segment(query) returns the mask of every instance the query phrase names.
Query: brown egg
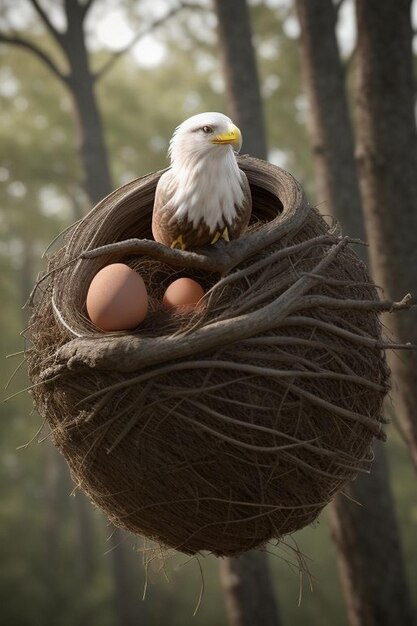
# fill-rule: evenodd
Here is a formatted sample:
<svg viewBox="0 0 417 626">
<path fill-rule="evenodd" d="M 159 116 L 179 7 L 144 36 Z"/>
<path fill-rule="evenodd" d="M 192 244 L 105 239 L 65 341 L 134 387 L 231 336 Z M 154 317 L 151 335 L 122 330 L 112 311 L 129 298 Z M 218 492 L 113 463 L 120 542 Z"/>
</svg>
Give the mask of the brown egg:
<svg viewBox="0 0 417 626">
<path fill-rule="evenodd" d="M 181 313 L 192 312 L 196 309 L 198 303 L 204 295 L 204 291 L 200 284 L 193 279 L 184 277 L 176 280 L 171 283 L 165 292 L 162 303 L 164 308 L 170 309 L 174 309 Z M 198 308 L 202 307 L 204 303 L 199 303 Z"/>
<path fill-rule="evenodd" d="M 128 266 L 122 263 L 115 263 L 104 267 L 95 275 L 90 284 L 87 295 L 86 304 L 87 311 L 91 321 L 99 328 L 106 331 L 116 331 L 133 329 L 145 319 L 148 308 L 148 300 L 147 291 L 142 277 Z"/>
</svg>

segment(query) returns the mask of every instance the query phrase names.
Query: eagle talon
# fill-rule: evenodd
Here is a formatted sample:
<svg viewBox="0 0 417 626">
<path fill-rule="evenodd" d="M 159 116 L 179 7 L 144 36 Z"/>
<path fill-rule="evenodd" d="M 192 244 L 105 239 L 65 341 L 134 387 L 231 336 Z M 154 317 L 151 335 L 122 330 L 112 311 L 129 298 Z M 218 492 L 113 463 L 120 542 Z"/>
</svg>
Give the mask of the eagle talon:
<svg viewBox="0 0 417 626">
<path fill-rule="evenodd" d="M 221 238 L 228 242 L 231 240 L 229 238 L 228 227 L 226 226 L 223 231 Z"/>
<path fill-rule="evenodd" d="M 223 231 L 224 232 L 217 231 L 214 236 L 211 242 L 209 243 L 212 245 L 216 244 L 219 240 L 219 239 L 223 239 L 228 242 L 230 241 L 228 231 L 228 227 L 226 226 Z"/>
<path fill-rule="evenodd" d="M 170 247 L 173 249 L 177 249 L 178 248 L 182 250 L 183 252 L 186 248 L 186 244 L 184 243 L 182 234 L 181 234 L 172 242 Z"/>
</svg>

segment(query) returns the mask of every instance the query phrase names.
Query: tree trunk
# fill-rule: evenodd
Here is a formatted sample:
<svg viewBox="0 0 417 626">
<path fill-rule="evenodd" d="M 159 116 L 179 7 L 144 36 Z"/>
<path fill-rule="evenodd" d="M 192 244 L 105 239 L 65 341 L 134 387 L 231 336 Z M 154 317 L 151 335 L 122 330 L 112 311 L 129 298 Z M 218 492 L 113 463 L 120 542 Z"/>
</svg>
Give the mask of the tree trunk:
<svg viewBox="0 0 417 626">
<path fill-rule="evenodd" d="M 49 441 L 46 445 L 46 469 L 45 481 L 46 499 L 46 521 L 44 530 L 45 538 L 45 556 L 49 563 L 52 578 L 51 582 L 54 584 L 53 578 L 55 572 L 59 569 L 60 555 L 60 537 L 61 517 L 59 507 L 59 476 L 60 472 L 59 463 L 60 462 L 59 455 L 55 447 Z"/>
<path fill-rule="evenodd" d="M 78 528 L 78 532 L 80 552 L 80 560 L 83 578 L 86 584 L 93 578 L 97 570 L 97 549 L 95 537 L 95 529 L 92 514 L 91 505 L 84 493 L 79 491 L 75 493 L 74 505 Z"/>
<path fill-rule="evenodd" d="M 223 73 L 225 77 L 227 97 L 233 120 L 243 131 L 243 152 L 252 156 L 265 159 L 267 152 L 263 112 L 255 54 L 252 42 L 252 36 L 249 11 L 246 0 L 214 0 L 214 5 L 218 20 L 218 40 L 223 66 Z"/>
<path fill-rule="evenodd" d="M 245 554 L 238 558 L 225 558 L 220 560 L 220 572 L 224 595 L 227 616 L 230 626 L 254 626 L 258 624 L 262 626 L 279 626 L 280 622 L 276 601 L 269 573 L 266 554 L 259 551 L 253 551 Z"/>
<path fill-rule="evenodd" d="M 342 224 L 345 234 L 364 239 L 365 235 L 360 194 L 354 154 L 354 139 L 350 120 L 345 87 L 345 77 L 339 54 L 335 31 L 337 14 L 331 0 L 319 0 L 315 2 L 297 0 L 296 4 L 301 30 L 301 51 L 304 82 L 309 102 L 309 125 L 316 175 L 317 200 L 323 213 L 330 213 Z"/>
<path fill-rule="evenodd" d="M 376 445 L 376 456 L 370 476 L 361 475 L 344 489 L 346 496 L 338 495 L 335 499 L 331 510 L 330 521 L 332 534 L 337 546 L 342 585 L 350 623 L 354 626 L 412 624 L 412 613 L 407 588 L 400 544 L 384 449 L 381 445 Z M 353 132 L 348 109 L 343 69 L 339 55 L 335 31 L 336 15 L 332 0 L 322 0 L 313 3 L 308 0 L 297 0 L 296 4 L 301 28 L 302 60 L 306 89 L 310 103 L 310 127 L 319 193 L 319 201 L 326 198 L 325 212 L 329 212 L 340 221 L 345 234 L 362 237 L 364 231 L 360 193 L 355 163 Z M 389 590 L 384 594 L 385 584 Z"/>
<path fill-rule="evenodd" d="M 380 454 L 383 444 L 377 442 L 375 446 L 377 453 L 371 475 L 362 477 L 351 485 L 345 492 L 348 497 L 356 498 L 363 506 L 358 505 L 341 496 L 335 499 L 331 512 L 331 524 L 332 534 L 339 552 L 339 565 L 348 614 L 349 622 L 352 626 L 408 626 L 415 624 L 412 607 L 408 592 L 397 527 L 388 480 L 388 471 L 385 454 Z M 369 494 L 373 493 L 371 501 Z"/>
<path fill-rule="evenodd" d="M 64 37 L 63 44 L 70 68 L 70 74 L 68 78 L 68 85 L 73 98 L 75 115 L 77 124 L 78 146 L 85 174 L 85 183 L 87 192 L 93 204 L 111 192 L 112 186 L 107 154 L 101 117 L 94 91 L 94 78 L 90 70 L 83 26 L 83 17 L 82 8 L 77 1 L 66 0 L 66 10 L 68 27 Z"/>
<path fill-rule="evenodd" d="M 119 620 L 119 626 L 139 626 L 144 623 L 143 615 L 144 611 L 140 586 L 135 581 L 138 577 L 132 572 L 131 545 L 126 543 L 128 536 L 125 532 L 118 528 L 114 528 L 110 540 L 112 547 L 111 555 L 113 567 L 115 586 L 115 599 L 117 612 Z"/>
<path fill-rule="evenodd" d="M 218 22 L 218 40 L 222 58 L 223 74 L 225 78 L 227 97 L 233 119 L 243 132 L 243 152 L 265 160 L 267 155 L 264 120 L 255 53 L 253 46 L 249 11 L 246 0 L 213 0 Z M 266 553 L 252 551 L 238 558 L 223 558 L 219 563 L 228 620 L 231 626 L 277 626 L 280 622 L 278 607 L 273 588 Z"/>
<path fill-rule="evenodd" d="M 358 121 L 358 159 L 367 233 L 371 245 L 370 254 L 371 264 L 376 281 L 383 286 L 387 297 L 397 299 L 410 291 L 416 303 L 417 288 L 417 138 L 414 111 L 414 97 L 412 43 L 412 31 L 410 19 L 411 0 L 392 2 L 388 0 L 357 0 L 358 41 L 357 56 L 357 81 L 356 98 Z M 417 468 L 417 351 L 409 351 L 389 360 L 394 379 L 394 401 L 413 460 Z M 397 316 L 388 316 L 385 321 L 398 340 L 417 344 L 417 315 L 415 309 Z"/>
<path fill-rule="evenodd" d="M 78 131 L 79 151 L 85 175 L 86 190 L 93 205 L 113 189 L 104 137 L 104 133 L 101 118 L 94 91 L 94 78 L 90 70 L 83 26 L 83 6 L 73 0 L 65 0 L 65 9 L 67 17 L 67 31 L 64 38 L 63 45 L 70 67 L 68 83 L 73 99 Z M 120 626 L 137 626 L 143 622 L 143 608 L 140 589 L 136 587 L 132 561 L 130 557 L 130 547 L 126 545 L 126 535 L 119 529 L 115 527 L 110 540 L 113 547 L 111 554 L 116 606 Z"/>
</svg>

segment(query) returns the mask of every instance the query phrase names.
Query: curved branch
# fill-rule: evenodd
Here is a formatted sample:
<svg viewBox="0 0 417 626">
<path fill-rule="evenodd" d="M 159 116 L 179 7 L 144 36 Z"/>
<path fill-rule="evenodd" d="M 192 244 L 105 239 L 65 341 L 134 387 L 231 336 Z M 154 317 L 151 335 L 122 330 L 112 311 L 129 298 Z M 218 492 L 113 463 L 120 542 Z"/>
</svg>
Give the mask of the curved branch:
<svg viewBox="0 0 417 626">
<path fill-rule="evenodd" d="M 299 309 L 305 309 L 323 306 L 327 308 L 345 309 L 372 310 L 383 312 L 391 312 L 399 310 L 409 309 L 413 306 L 411 294 L 406 294 L 402 300 L 398 302 L 394 302 L 390 300 L 364 300 L 342 299 L 321 295 L 313 295 L 303 297 L 298 306 Z"/>
<path fill-rule="evenodd" d="M 94 0 L 87 0 L 84 5 L 81 5 L 81 9 L 82 15 L 83 20 L 84 20 L 93 3 L 94 3 Z"/>
<path fill-rule="evenodd" d="M 335 11 L 336 15 L 338 15 L 342 6 L 343 5 L 345 0 L 337 0 L 334 6 Z"/>
<path fill-rule="evenodd" d="M 0 32 L 0 43 L 15 45 L 30 51 L 48 67 L 56 77 L 57 77 L 68 87 L 68 76 L 61 72 L 51 57 L 35 44 L 27 40 L 17 36 L 10 36 Z"/>
<path fill-rule="evenodd" d="M 178 249 L 173 249 L 155 241 L 146 239 L 129 239 L 123 241 L 105 245 L 81 253 L 81 255 L 77 258 L 90 259 L 99 257 L 103 255 L 121 255 L 119 254 L 128 255 L 132 254 L 139 255 L 148 255 L 155 259 L 177 267 L 193 267 L 215 272 L 222 272 L 230 259 L 230 255 L 226 246 L 209 249 L 205 252 L 200 252 L 182 251 Z"/>
<path fill-rule="evenodd" d="M 63 34 L 58 31 L 54 26 L 50 20 L 48 16 L 37 0 L 30 0 L 30 4 L 31 4 L 45 26 L 48 31 L 53 37 L 62 48 Z"/>
<path fill-rule="evenodd" d="M 186 8 L 200 8 L 182 1 L 178 6 L 174 7 L 163 16 L 152 21 L 136 34 L 126 46 L 113 54 L 94 75 L 94 81 L 97 81 L 103 77 L 123 55 L 130 51 L 140 40 L 142 38 L 163 24 L 182 10 Z"/>
</svg>

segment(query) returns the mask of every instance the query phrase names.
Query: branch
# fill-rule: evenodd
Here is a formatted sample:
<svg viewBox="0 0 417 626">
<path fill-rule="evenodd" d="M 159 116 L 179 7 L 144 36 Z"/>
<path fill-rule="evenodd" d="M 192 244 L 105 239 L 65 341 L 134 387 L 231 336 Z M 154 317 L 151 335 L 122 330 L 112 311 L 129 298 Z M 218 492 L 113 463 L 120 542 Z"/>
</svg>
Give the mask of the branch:
<svg viewBox="0 0 417 626">
<path fill-rule="evenodd" d="M 354 46 L 351 52 L 348 57 L 344 60 L 344 65 L 343 70 L 344 68 L 344 73 L 347 74 L 350 68 L 355 61 L 356 56 L 357 52 L 358 44 L 357 38 Z"/>
<path fill-rule="evenodd" d="M 139 40 L 163 24 L 182 10 L 186 8 L 200 8 L 196 5 L 190 4 L 182 1 L 178 6 L 174 7 L 163 16 L 154 20 L 147 25 L 135 35 L 131 41 L 123 48 L 112 55 L 94 75 L 94 80 L 96 81 L 102 78 L 103 75 L 108 72 L 119 59 L 133 48 Z"/>
<path fill-rule="evenodd" d="M 148 255 L 155 259 L 169 264 L 175 267 L 197 267 L 209 271 L 222 273 L 230 260 L 226 246 L 210 249 L 206 251 L 197 252 L 191 251 L 182 251 L 170 248 L 153 240 L 141 239 L 129 239 L 120 242 L 104 245 L 94 249 L 84 251 L 74 261 L 81 259 L 93 259 L 105 255 L 126 255 L 130 254 L 139 255 Z"/>
<path fill-rule="evenodd" d="M 27 40 L 17 36 L 10 36 L 0 32 L 0 43 L 15 45 L 26 49 L 32 52 L 36 56 L 68 87 L 68 76 L 61 72 L 51 57 L 35 44 Z"/>
<path fill-rule="evenodd" d="M 48 16 L 37 0 L 30 0 L 30 2 L 33 7 L 47 29 L 60 46 L 62 46 L 62 42 L 63 36 L 53 25 Z"/>
<path fill-rule="evenodd" d="M 335 2 L 334 7 L 336 15 L 336 16 L 338 15 L 342 5 L 343 5 L 344 1 L 345 0 L 337 0 L 337 2 Z"/>
<path fill-rule="evenodd" d="M 84 5 L 81 5 L 81 9 L 82 15 L 83 20 L 84 20 L 89 10 L 94 2 L 94 0 L 87 0 Z"/>
</svg>

